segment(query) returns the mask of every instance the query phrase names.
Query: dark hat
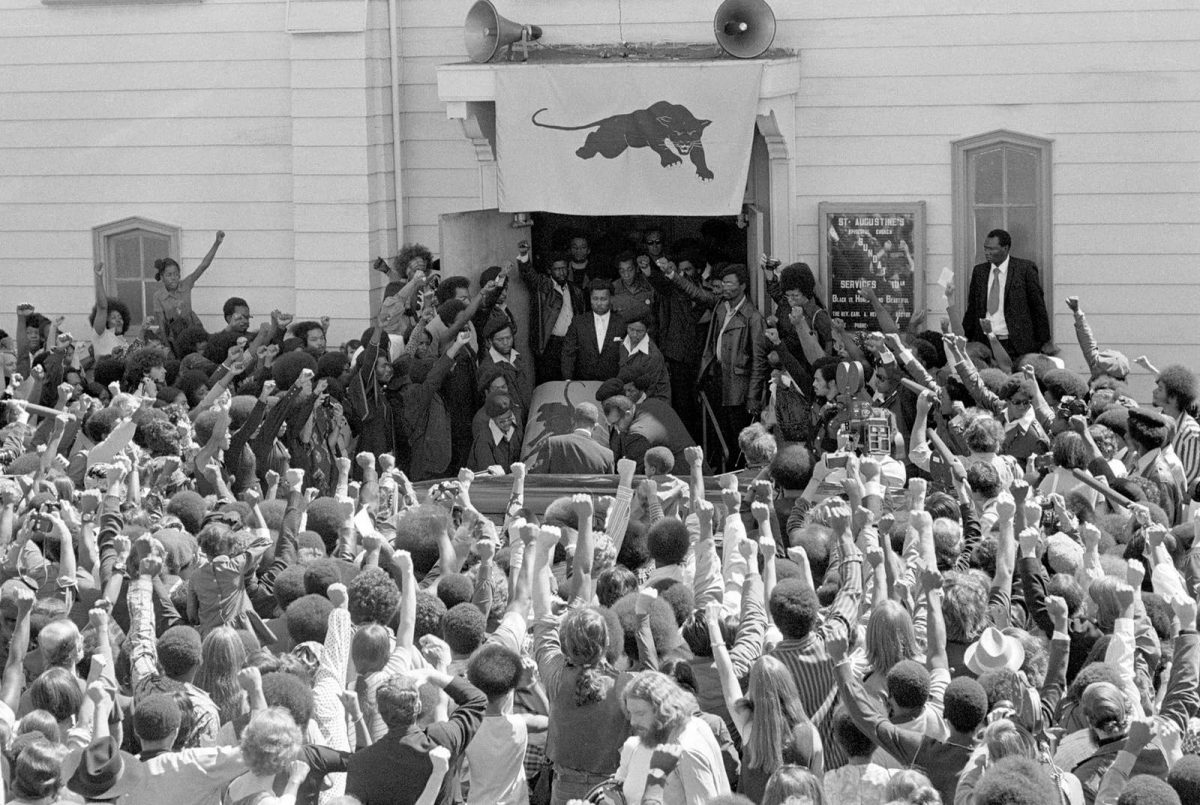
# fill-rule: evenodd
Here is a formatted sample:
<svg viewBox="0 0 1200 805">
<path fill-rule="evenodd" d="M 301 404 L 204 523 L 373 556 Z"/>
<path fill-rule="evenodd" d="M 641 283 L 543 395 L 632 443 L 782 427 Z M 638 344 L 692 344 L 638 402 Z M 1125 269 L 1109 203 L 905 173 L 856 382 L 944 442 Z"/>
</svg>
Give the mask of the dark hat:
<svg viewBox="0 0 1200 805">
<path fill-rule="evenodd" d="M 596 393 L 596 398 L 599 402 L 603 402 L 611 397 L 624 394 L 624 386 L 622 381 L 617 378 L 610 378 L 601 384 Z"/>
<path fill-rule="evenodd" d="M 486 415 L 490 418 L 495 418 L 511 410 L 512 404 L 510 396 L 507 394 L 499 392 L 494 392 L 489 394 L 485 402 L 484 407 Z"/>
<path fill-rule="evenodd" d="M 112 736 L 95 739 L 83 752 L 77 767 L 67 783 L 68 789 L 88 800 L 115 800 L 138 789 L 147 777 L 145 767 L 137 758 L 120 750 Z"/>
<path fill-rule="evenodd" d="M 622 311 L 620 315 L 622 322 L 626 325 L 633 323 L 647 323 L 651 315 L 651 311 L 648 305 L 638 305 L 636 304 Z"/>
</svg>

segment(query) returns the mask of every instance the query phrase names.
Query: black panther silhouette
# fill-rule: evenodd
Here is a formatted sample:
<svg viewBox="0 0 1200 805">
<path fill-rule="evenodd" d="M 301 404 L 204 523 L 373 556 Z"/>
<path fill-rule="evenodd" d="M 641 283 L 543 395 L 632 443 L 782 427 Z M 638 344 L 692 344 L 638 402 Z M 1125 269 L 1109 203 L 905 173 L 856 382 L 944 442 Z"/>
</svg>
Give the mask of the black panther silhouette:
<svg viewBox="0 0 1200 805">
<path fill-rule="evenodd" d="M 531 116 L 532 123 L 537 126 L 556 130 L 573 131 L 599 127 L 588 135 L 583 146 L 574 152 L 582 159 L 589 159 L 598 154 L 608 159 L 616 158 L 630 147 L 648 147 L 659 155 L 662 167 L 671 167 L 682 162 L 681 158 L 671 151 L 668 141 L 680 155 L 689 156 L 699 178 L 706 181 L 713 179 L 714 174 L 706 165 L 702 140 L 703 131 L 712 121 L 698 119 L 686 107 L 659 100 L 647 108 L 630 113 L 612 116 L 587 124 L 576 126 L 560 126 L 539 123 L 536 118 L 545 108 L 540 109 Z"/>
</svg>

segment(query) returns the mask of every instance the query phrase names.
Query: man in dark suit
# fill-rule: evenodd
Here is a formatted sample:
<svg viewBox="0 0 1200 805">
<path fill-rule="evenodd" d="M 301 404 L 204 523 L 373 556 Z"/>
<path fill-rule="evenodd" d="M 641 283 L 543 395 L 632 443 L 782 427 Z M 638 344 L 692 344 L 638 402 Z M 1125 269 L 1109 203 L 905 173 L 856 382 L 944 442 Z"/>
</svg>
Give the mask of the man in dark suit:
<svg viewBox="0 0 1200 805">
<path fill-rule="evenodd" d="M 572 415 L 573 432 L 566 434 L 551 436 L 542 447 L 533 471 L 550 474 L 611 474 L 615 472 L 614 456 L 612 450 L 598 443 L 592 435 L 599 422 L 600 414 L 595 404 L 585 402 L 575 405 Z"/>
<path fill-rule="evenodd" d="M 690 474 L 690 464 L 684 455 L 686 448 L 697 445 L 678 415 L 669 404 L 659 399 L 647 398 L 643 392 L 638 391 L 639 401 L 635 402 L 625 395 L 614 395 L 603 402 L 604 411 L 610 425 L 611 436 L 610 441 L 616 458 L 627 458 L 636 462 L 641 469 L 647 451 L 656 446 L 666 447 L 673 454 L 675 461 L 672 473 L 686 477 Z"/>
<path fill-rule="evenodd" d="M 346 793 L 365 805 L 398 805 L 416 802 L 422 793 L 432 770 L 429 753 L 439 745 L 450 751 L 450 771 L 445 775 L 437 802 L 446 805 L 459 799 L 461 757 L 481 724 L 487 704 L 485 696 L 464 678 L 457 678 L 432 668 L 411 670 L 385 683 L 377 693 L 377 704 L 380 716 L 388 728 L 387 734 L 375 743 L 353 754 L 347 764 Z M 422 704 L 419 688 L 424 682 L 444 689 L 456 706 L 448 721 L 421 726 Z"/>
<path fill-rule="evenodd" d="M 617 376 L 619 368 L 620 344 L 626 332 L 622 319 L 611 311 L 612 286 L 605 280 L 592 280 L 589 286 L 591 312 L 575 316 L 572 320 L 563 344 L 562 361 L 562 376 L 564 380 L 596 380 L 603 381 Z"/>
<path fill-rule="evenodd" d="M 988 261 L 973 267 L 963 325 L 968 340 L 989 344 L 988 333 L 994 335 L 1014 360 L 1025 354 L 1042 351 L 1051 354 L 1056 351 L 1051 340 L 1052 334 L 1037 266 L 1030 261 L 1010 257 L 1011 238 L 1008 232 L 997 228 L 988 233 L 983 247 Z"/>
</svg>

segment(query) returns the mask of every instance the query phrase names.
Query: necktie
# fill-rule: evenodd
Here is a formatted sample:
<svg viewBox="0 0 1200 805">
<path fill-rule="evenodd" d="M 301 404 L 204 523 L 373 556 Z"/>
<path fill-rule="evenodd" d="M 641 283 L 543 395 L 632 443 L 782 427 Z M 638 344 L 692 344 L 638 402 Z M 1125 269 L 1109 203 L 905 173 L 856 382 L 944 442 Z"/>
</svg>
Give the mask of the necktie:
<svg viewBox="0 0 1200 805">
<path fill-rule="evenodd" d="M 999 272 L 999 267 L 993 267 L 991 281 L 988 294 L 987 303 L 987 309 L 988 317 L 998 313 L 1000 301 Z"/>
</svg>

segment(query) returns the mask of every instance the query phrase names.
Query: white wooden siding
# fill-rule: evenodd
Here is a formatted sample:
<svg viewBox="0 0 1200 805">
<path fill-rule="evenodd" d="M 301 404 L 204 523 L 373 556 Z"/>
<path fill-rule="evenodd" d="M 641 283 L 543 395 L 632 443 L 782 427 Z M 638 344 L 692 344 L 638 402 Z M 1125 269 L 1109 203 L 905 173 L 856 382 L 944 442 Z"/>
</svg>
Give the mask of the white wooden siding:
<svg viewBox="0 0 1200 805">
<path fill-rule="evenodd" d="M 35 0 L 10 0 L 0 7 L 0 267 L 7 298 L 27 298 L 49 312 L 81 313 L 90 303 L 91 226 L 132 214 L 182 225 L 184 269 L 198 261 L 218 227 L 230 234 L 196 298 L 209 311 L 230 293 L 245 292 L 261 314 L 278 305 L 308 317 L 333 310 L 336 338 L 358 337 L 366 311 L 365 290 L 383 281 L 364 264 L 396 250 L 387 2 L 371 0 L 362 35 L 290 36 L 284 32 L 284 0 L 206 0 L 196 5 L 48 7 Z M 1105 344 L 1158 362 L 1194 362 L 1198 333 L 1189 316 L 1200 304 L 1194 253 L 1200 226 L 1200 16 L 1194 0 L 975 0 L 883 0 L 851 6 L 829 0 L 772 3 L 780 22 L 775 44 L 802 54 L 794 147 L 793 258 L 816 263 L 819 201 L 926 201 L 928 279 L 952 261 L 951 141 L 1003 127 L 1052 140 L 1054 331 L 1071 366 L 1080 367 L 1063 298 L 1078 294 Z M 403 238 L 437 248 L 439 215 L 481 207 L 481 173 L 472 147 L 436 97 L 435 67 L 466 59 L 461 30 L 467 1 L 399 0 Z M 711 40 L 711 4 L 687 0 L 504 0 L 497 8 L 513 20 L 543 25 L 546 44 Z M 926 298 L 940 316 L 941 291 L 930 284 Z M 1134 392 L 1148 398 L 1148 378 L 1138 375 Z"/>
</svg>

